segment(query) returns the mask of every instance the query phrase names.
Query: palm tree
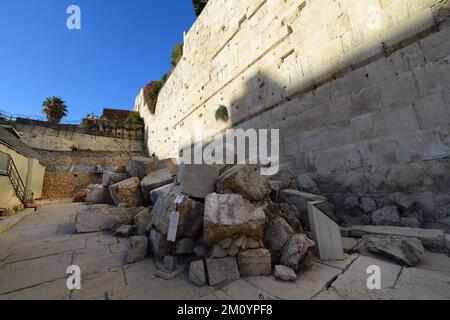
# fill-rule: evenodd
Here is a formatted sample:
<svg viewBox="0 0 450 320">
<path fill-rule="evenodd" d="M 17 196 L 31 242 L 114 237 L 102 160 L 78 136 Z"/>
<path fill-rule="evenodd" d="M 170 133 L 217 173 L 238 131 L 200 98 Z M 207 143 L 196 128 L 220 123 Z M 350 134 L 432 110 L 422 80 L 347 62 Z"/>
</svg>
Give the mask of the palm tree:
<svg viewBox="0 0 450 320">
<path fill-rule="evenodd" d="M 46 115 L 49 122 L 57 124 L 60 123 L 61 119 L 67 115 L 68 110 L 64 100 L 58 97 L 52 97 L 50 98 L 46 98 L 42 105 L 44 105 L 43 106 L 42 112 Z"/>
</svg>

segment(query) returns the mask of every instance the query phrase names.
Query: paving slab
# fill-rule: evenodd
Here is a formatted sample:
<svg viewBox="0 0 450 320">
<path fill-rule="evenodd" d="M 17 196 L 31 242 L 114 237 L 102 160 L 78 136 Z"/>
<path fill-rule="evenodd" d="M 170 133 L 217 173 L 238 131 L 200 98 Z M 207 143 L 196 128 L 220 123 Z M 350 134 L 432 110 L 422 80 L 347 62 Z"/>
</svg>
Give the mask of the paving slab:
<svg viewBox="0 0 450 320">
<path fill-rule="evenodd" d="M 0 221 L 0 235 L 12 228 L 34 212 L 34 209 L 25 209 L 25 210 L 19 213 L 1 220 Z"/>
</svg>

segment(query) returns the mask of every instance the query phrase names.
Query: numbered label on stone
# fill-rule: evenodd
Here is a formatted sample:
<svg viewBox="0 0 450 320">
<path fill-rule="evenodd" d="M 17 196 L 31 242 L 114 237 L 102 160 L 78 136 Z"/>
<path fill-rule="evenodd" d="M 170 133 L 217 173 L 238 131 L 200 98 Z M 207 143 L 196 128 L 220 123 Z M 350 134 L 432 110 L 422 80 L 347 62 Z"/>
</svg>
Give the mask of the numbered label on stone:
<svg viewBox="0 0 450 320">
<path fill-rule="evenodd" d="M 179 221 L 180 213 L 178 212 L 174 212 L 172 213 L 171 214 L 169 228 L 168 233 L 167 240 L 171 242 L 176 242 L 177 230 Z"/>
<path fill-rule="evenodd" d="M 175 200 L 175 204 L 181 204 L 184 199 L 184 195 L 178 195 Z"/>
</svg>

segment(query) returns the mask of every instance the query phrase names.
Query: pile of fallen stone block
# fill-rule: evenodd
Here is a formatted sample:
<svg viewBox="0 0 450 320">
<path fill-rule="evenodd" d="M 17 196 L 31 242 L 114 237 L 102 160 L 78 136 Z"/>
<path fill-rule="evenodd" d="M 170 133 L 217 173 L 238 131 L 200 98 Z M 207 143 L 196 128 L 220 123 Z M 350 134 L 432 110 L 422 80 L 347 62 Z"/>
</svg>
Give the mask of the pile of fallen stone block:
<svg viewBox="0 0 450 320">
<path fill-rule="evenodd" d="M 316 184 L 306 174 L 296 177 L 288 170 L 282 170 L 273 176 L 263 176 L 259 165 L 241 165 L 229 166 L 178 164 L 173 159 L 161 160 L 154 158 L 132 158 L 125 167 L 104 173 L 102 185 L 93 185 L 77 194 L 74 200 L 85 201 L 88 205 L 77 215 L 76 229 L 79 233 L 111 230 L 118 237 L 130 238 L 130 249 L 126 262 L 132 263 L 151 257 L 155 258 L 159 267 L 158 275 L 170 280 L 188 268 L 191 282 L 200 286 L 208 284 L 213 286 L 245 276 L 275 275 L 279 280 L 296 281 L 298 273 L 310 269 L 316 255 L 321 260 L 344 260 L 344 251 L 367 251 L 386 256 L 406 265 L 416 265 L 424 251 L 421 237 L 364 232 L 359 229 L 340 228 L 333 207 L 320 193 Z M 391 224 L 391 214 L 386 214 L 390 209 L 385 208 L 380 211 L 375 208 L 371 216 L 375 225 Z M 362 238 L 351 242 L 349 237 Z M 352 243 L 351 249 L 347 248 L 346 243 Z M 341 233 L 345 236 L 343 243 Z"/>
</svg>

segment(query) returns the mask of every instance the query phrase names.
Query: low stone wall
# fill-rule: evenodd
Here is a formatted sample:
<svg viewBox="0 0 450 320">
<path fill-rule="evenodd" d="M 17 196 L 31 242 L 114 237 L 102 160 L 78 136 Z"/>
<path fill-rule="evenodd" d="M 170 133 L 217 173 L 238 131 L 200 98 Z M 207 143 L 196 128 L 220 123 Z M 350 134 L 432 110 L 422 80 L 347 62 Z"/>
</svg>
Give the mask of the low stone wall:
<svg viewBox="0 0 450 320">
<path fill-rule="evenodd" d="M 82 189 L 86 188 L 90 184 L 100 184 L 102 180 L 102 175 L 98 174 L 83 172 L 64 172 L 46 171 L 44 179 L 44 185 L 42 199 L 52 199 L 71 198 L 74 194 Z"/>
<path fill-rule="evenodd" d="M 15 128 L 21 136 L 21 140 L 32 148 L 53 151 L 71 151 L 73 146 L 80 150 L 95 151 L 120 151 L 141 152 L 145 149 L 142 140 L 116 138 L 92 135 L 75 132 L 57 130 L 50 128 L 25 124 L 14 124 Z"/>
</svg>

